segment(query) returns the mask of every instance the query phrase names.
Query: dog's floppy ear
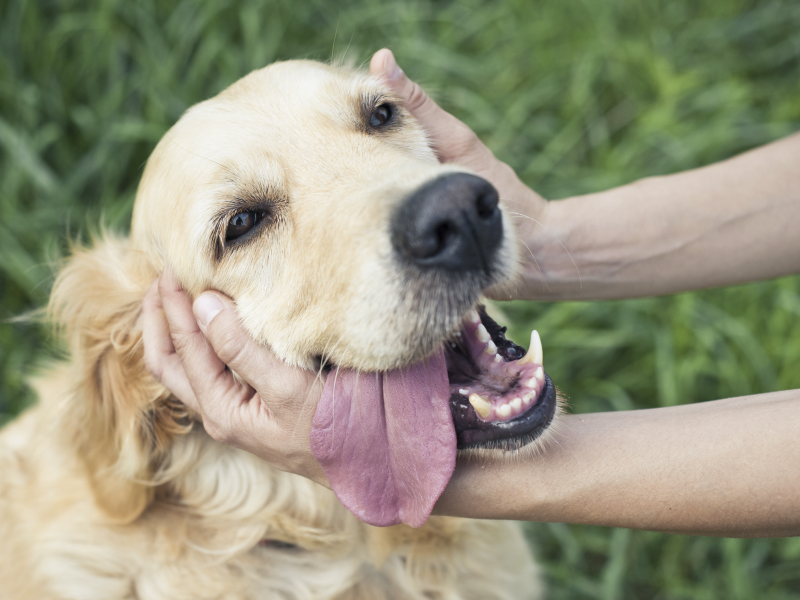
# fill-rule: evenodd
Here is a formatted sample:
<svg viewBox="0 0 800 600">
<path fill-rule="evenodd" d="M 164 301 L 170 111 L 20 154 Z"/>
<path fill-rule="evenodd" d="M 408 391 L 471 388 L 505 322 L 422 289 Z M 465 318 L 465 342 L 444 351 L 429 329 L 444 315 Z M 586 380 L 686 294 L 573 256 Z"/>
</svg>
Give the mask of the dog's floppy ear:
<svg viewBox="0 0 800 600">
<path fill-rule="evenodd" d="M 144 365 L 140 318 L 143 295 L 157 273 L 141 254 L 131 251 L 127 241 L 106 235 L 93 249 L 77 248 L 57 277 L 50 299 L 49 313 L 68 341 L 73 379 L 68 400 L 64 404 L 62 418 L 87 468 L 97 503 L 109 517 L 119 522 L 130 522 L 141 514 L 153 497 L 152 475 L 164 458 L 171 439 L 191 428 L 191 421 L 185 407 L 150 376 Z"/>
</svg>

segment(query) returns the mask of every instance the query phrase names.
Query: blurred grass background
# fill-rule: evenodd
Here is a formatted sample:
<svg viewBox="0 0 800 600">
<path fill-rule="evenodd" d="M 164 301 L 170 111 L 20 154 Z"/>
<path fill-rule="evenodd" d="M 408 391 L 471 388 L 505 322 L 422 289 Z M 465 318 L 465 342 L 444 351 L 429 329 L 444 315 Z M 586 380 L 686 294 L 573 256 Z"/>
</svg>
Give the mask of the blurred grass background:
<svg viewBox="0 0 800 600">
<path fill-rule="evenodd" d="M 402 67 L 448 109 L 464 120 L 533 187 L 550 199 L 599 190 L 649 175 L 670 173 L 719 160 L 800 129 L 800 2 L 757 0 L 564 0 L 353 2 L 270 0 L 106 0 L 2 0 L 0 12 L 0 424 L 34 400 L 23 380 L 37 363 L 54 352 L 45 330 L 7 319 L 45 303 L 52 278 L 50 263 L 65 252 L 66 242 L 102 221 L 126 230 L 142 165 L 161 134 L 192 104 L 214 94 L 253 69 L 280 59 L 344 57 L 359 65 L 381 46 L 392 47 Z M 569 396 L 574 412 L 665 406 L 800 386 L 800 278 L 787 279 L 663 298 L 597 303 L 514 303 L 505 306 L 516 338 L 523 341 L 534 324 L 542 333 L 550 373 Z M 549 579 L 552 599 L 800 599 L 800 538 L 754 541 L 692 537 L 554 524 L 531 524 L 529 532 Z"/>
</svg>

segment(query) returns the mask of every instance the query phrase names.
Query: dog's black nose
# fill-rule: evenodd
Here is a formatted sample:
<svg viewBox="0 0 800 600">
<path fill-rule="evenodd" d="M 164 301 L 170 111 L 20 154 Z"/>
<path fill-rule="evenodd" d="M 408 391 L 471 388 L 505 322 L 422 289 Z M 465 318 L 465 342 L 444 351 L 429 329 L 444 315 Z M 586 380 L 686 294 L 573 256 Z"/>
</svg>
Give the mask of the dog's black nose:
<svg viewBox="0 0 800 600">
<path fill-rule="evenodd" d="M 392 244 L 401 257 L 421 267 L 459 271 L 480 270 L 489 272 L 493 263 L 493 257 L 503 238 L 502 214 L 498 206 L 498 194 L 494 187 L 484 179 L 466 173 L 456 173 L 446 175 L 429 182 L 411 194 L 396 212 L 391 226 Z"/>
</svg>

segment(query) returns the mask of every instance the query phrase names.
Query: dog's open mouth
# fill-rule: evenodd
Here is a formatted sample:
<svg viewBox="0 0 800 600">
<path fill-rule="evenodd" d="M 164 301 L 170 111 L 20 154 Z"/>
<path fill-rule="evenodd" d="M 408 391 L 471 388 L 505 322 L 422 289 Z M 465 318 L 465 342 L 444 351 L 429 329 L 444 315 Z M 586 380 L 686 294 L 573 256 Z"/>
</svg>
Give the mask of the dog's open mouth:
<svg viewBox="0 0 800 600">
<path fill-rule="evenodd" d="M 455 469 L 457 448 L 491 448 L 516 449 L 537 438 L 551 422 L 556 409 L 555 387 L 543 371 L 541 345 L 535 333 L 529 352 L 505 338 L 504 331 L 481 307 L 468 313 L 456 335 L 427 358 L 400 368 L 372 373 L 337 367 L 330 371 L 312 424 L 311 445 L 315 458 L 323 468 L 336 495 L 349 510 L 367 523 L 384 526 L 403 523 L 416 527 L 423 525 Z"/>
<path fill-rule="evenodd" d="M 557 404 L 555 386 L 544 372 L 541 344 L 537 332 L 533 333 L 529 351 L 505 338 L 506 328 L 499 325 L 487 315 L 483 306 L 468 313 L 456 338 L 444 345 L 450 391 L 450 403 L 459 449 L 472 448 L 491 448 L 514 449 L 526 445 L 541 435 L 553 420 Z"/>
</svg>

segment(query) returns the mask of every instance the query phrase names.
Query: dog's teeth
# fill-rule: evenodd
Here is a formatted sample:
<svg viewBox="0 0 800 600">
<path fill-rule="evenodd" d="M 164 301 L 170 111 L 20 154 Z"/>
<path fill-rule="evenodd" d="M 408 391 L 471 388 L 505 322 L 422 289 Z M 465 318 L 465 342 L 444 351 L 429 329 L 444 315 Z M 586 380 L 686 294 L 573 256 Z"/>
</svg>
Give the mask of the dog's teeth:
<svg viewBox="0 0 800 600">
<path fill-rule="evenodd" d="M 514 398 L 510 403 L 511 408 L 515 411 L 519 411 L 521 409 L 522 405 L 522 399 L 518 397 L 519 398 Z"/>
<path fill-rule="evenodd" d="M 463 388 L 458 390 L 460 395 L 469 396 L 469 392 L 467 389 L 463 389 Z"/>
<path fill-rule="evenodd" d="M 477 324 L 481 323 L 481 320 L 479 314 L 474 308 L 469 310 L 467 314 L 467 319 L 471 322 L 475 324 Z"/>
<path fill-rule="evenodd" d="M 484 418 L 488 418 L 490 416 L 492 409 L 492 405 L 485 399 L 479 395 L 474 393 L 469 396 L 469 401 L 472 406 L 479 415 Z"/>
<path fill-rule="evenodd" d="M 499 417 L 507 417 L 511 415 L 511 406 L 508 404 L 503 404 L 497 408 L 496 412 Z"/>
<path fill-rule="evenodd" d="M 494 362 L 499 363 L 503 362 L 503 358 L 499 354 L 495 354 L 494 361 Z"/>
<path fill-rule="evenodd" d="M 486 347 L 484 351 L 487 354 L 492 355 L 496 355 L 497 353 L 497 348 L 493 341 L 489 340 L 486 344 Z"/>
<path fill-rule="evenodd" d="M 476 336 L 482 343 L 486 343 L 491 341 L 491 337 L 483 324 L 479 324 L 476 330 Z"/>
<path fill-rule="evenodd" d="M 529 349 L 525 356 L 517 362 L 521 364 L 533 363 L 543 365 L 543 353 L 540 336 L 536 330 L 533 330 L 531 336 L 531 340 Z"/>
<path fill-rule="evenodd" d="M 530 404 L 532 400 L 536 397 L 536 392 L 530 392 L 524 395 L 523 394 L 522 400 L 526 406 L 527 405 Z"/>
<path fill-rule="evenodd" d="M 537 381 L 538 379 L 539 384 L 543 384 L 544 382 L 544 372 L 541 366 L 534 371 L 534 377 Z"/>
<path fill-rule="evenodd" d="M 525 387 L 532 389 L 536 387 L 538 383 L 537 377 L 533 377 L 524 383 Z"/>
</svg>

